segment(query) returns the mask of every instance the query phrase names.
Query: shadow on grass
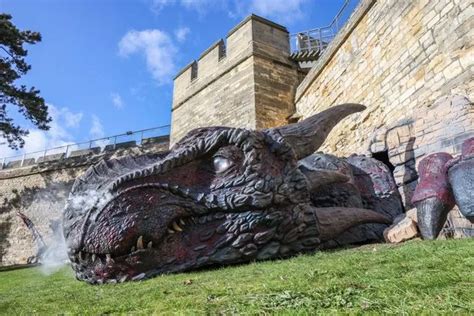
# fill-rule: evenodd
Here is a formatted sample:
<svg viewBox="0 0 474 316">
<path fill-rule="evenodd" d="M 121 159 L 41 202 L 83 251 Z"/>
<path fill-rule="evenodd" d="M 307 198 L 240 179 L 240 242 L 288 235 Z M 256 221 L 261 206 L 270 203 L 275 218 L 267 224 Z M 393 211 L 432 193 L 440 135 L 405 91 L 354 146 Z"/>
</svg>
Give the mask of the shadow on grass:
<svg viewBox="0 0 474 316">
<path fill-rule="evenodd" d="M 0 268 L 0 272 L 8 271 L 17 270 L 28 268 L 31 268 L 36 267 L 40 265 L 39 263 L 35 263 L 33 264 L 21 264 L 6 266 L 1 266 Z"/>
</svg>

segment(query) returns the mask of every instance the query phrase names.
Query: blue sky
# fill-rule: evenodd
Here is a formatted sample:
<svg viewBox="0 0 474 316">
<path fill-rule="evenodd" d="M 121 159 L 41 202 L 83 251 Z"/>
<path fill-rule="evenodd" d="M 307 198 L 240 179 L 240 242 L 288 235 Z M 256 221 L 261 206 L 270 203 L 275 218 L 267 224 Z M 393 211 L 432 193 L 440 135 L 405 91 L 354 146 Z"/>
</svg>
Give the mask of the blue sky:
<svg viewBox="0 0 474 316">
<path fill-rule="evenodd" d="M 230 29 L 252 12 L 286 26 L 291 33 L 329 24 L 345 0 L 342 0 L 130 0 L 0 0 L 0 11 L 11 14 L 15 25 L 21 29 L 39 31 L 43 38 L 41 43 L 28 46 L 29 54 L 27 59 L 33 68 L 20 82 L 39 88 L 43 97 L 50 106 L 53 122 L 50 131 L 44 132 L 32 129 L 24 150 L 29 152 L 55 146 L 141 129 L 170 124 L 172 93 L 172 79 L 179 69 L 198 57 L 207 47 L 220 38 L 224 38 Z M 4 145 L 0 145 L 0 156 L 15 154 Z M 351 0 L 350 7 L 354 8 L 358 0 Z M 16 109 L 10 108 L 11 115 L 15 116 Z"/>
</svg>

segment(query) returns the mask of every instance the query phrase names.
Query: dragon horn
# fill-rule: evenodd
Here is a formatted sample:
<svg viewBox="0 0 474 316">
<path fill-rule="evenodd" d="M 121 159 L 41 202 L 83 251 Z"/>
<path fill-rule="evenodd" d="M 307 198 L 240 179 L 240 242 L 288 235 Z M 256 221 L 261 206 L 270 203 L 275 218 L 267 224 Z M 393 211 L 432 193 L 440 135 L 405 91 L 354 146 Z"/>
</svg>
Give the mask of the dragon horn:
<svg viewBox="0 0 474 316">
<path fill-rule="evenodd" d="M 303 158 L 315 152 L 323 143 L 334 126 L 347 116 L 357 112 L 363 111 L 366 107 L 360 104 L 347 103 L 331 107 L 324 111 L 310 117 L 300 122 L 291 124 L 285 126 L 269 129 L 278 133 L 291 145 L 298 159 Z"/>
<path fill-rule="evenodd" d="M 305 166 L 300 166 L 299 168 L 307 178 L 310 192 L 316 192 L 320 187 L 331 184 L 348 182 L 350 180 L 348 176 L 341 173 L 337 171 L 317 168 L 315 169 L 310 169 Z"/>
<path fill-rule="evenodd" d="M 443 227 L 446 221 L 448 213 L 452 208 L 454 206 L 445 203 L 440 199 L 436 197 L 432 197 L 416 202 L 415 205 L 417 209 L 417 225 L 419 229 L 421 235 L 423 239 L 432 240 L 437 238 Z"/>
<path fill-rule="evenodd" d="M 352 227 L 366 223 L 372 223 L 391 224 L 392 220 L 385 216 L 372 210 L 356 208 L 332 207 L 327 207 L 325 208 L 316 208 L 315 212 L 319 227 L 321 240 L 325 241 L 336 238 L 339 235 Z"/>
</svg>

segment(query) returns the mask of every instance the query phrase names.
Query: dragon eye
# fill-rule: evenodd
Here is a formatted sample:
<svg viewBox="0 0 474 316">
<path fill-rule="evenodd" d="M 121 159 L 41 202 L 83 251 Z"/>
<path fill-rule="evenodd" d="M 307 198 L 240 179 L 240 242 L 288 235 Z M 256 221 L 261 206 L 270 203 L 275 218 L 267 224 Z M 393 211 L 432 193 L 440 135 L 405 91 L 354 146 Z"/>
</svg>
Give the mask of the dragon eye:
<svg viewBox="0 0 474 316">
<path fill-rule="evenodd" d="M 217 156 L 219 157 L 214 157 L 213 164 L 214 162 L 214 168 L 217 173 L 221 173 L 227 170 L 232 164 L 232 162 L 228 159 L 221 157 Z"/>
</svg>

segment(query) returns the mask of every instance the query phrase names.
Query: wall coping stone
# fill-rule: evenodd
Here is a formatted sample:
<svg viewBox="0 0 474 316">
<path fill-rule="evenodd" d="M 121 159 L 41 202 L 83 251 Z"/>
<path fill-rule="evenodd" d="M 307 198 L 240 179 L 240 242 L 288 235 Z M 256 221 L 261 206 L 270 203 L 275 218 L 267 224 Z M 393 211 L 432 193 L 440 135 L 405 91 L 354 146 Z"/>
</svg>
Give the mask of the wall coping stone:
<svg viewBox="0 0 474 316">
<path fill-rule="evenodd" d="M 316 63 L 311 69 L 307 75 L 297 88 L 295 96 L 295 104 L 301 99 L 304 94 L 323 70 L 359 23 L 377 1 L 378 0 L 361 0 L 361 1 L 349 18 L 345 25 L 331 42 Z"/>
<path fill-rule="evenodd" d="M 200 60 L 213 50 L 216 47 L 220 45 L 225 45 L 224 40 L 222 39 L 220 39 L 215 42 L 202 53 L 201 54 L 198 59 L 198 61 Z"/>
<path fill-rule="evenodd" d="M 177 73 L 173 79 L 174 80 L 176 79 L 181 75 L 189 68 L 194 64 L 197 62 L 194 60 L 192 61 L 185 66 Z"/>
<path fill-rule="evenodd" d="M 165 142 L 155 143 L 144 146 L 136 146 L 124 148 L 120 148 L 110 151 L 102 151 L 102 152 L 90 155 L 85 155 L 70 157 L 58 160 L 45 161 L 31 165 L 15 168 L 0 169 L 0 180 L 3 180 L 27 176 L 34 174 L 39 174 L 47 172 L 80 167 L 95 164 L 101 160 L 106 159 L 120 157 L 127 155 L 131 155 L 160 154 L 164 153 L 168 150 L 161 148 L 161 145 L 165 145 L 169 146 L 169 141 Z"/>
<path fill-rule="evenodd" d="M 281 30 L 287 33 L 288 33 L 288 31 L 286 27 L 269 20 L 257 15 L 253 14 L 251 14 L 233 28 L 228 32 L 227 37 L 231 35 L 239 29 L 249 21 L 252 20 L 258 21 L 262 23 Z"/>
<path fill-rule="evenodd" d="M 103 154 L 88 156 L 79 156 L 62 160 L 47 161 L 38 163 L 38 164 L 26 166 L 19 168 L 8 169 L 4 169 L 0 171 L 0 180 L 4 180 L 8 179 L 21 177 L 36 174 L 64 169 L 75 168 L 86 165 L 91 165 L 99 161 L 106 156 L 112 156 L 109 154 L 101 153 Z"/>
</svg>

